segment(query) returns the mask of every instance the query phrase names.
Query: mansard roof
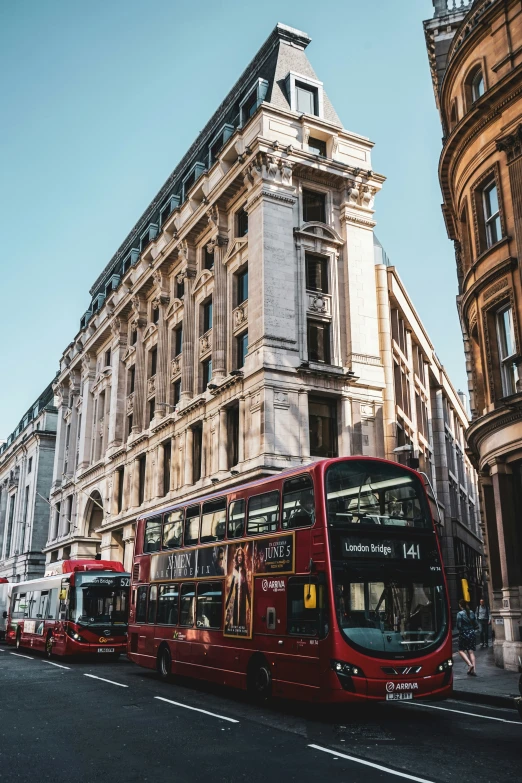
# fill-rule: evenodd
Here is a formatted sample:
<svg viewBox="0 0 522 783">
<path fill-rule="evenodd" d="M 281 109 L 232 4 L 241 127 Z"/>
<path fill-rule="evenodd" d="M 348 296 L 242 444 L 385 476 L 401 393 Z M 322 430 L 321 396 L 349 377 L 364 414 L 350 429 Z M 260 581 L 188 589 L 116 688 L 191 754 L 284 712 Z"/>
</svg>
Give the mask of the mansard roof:
<svg viewBox="0 0 522 783">
<path fill-rule="evenodd" d="M 306 48 L 312 39 L 305 33 L 280 23 L 274 29 L 194 142 L 132 229 L 90 290 L 90 294 L 93 299 L 104 293 L 113 276 L 120 276 L 123 259 L 135 248 L 140 249 L 140 239 L 150 224 L 159 225 L 161 212 L 173 197 L 178 197 L 178 205 L 183 199 L 183 181 L 198 162 L 207 165 L 209 145 L 226 124 L 232 133 L 241 125 L 240 104 L 258 81 L 262 78 L 266 92 L 262 100 L 278 108 L 290 111 L 290 101 L 286 89 L 286 80 L 290 71 L 317 82 L 317 77 L 305 53 Z M 325 120 L 342 128 L 342 124 L 327 96 L 323 90 L 323 115 Z"/>
</svg>

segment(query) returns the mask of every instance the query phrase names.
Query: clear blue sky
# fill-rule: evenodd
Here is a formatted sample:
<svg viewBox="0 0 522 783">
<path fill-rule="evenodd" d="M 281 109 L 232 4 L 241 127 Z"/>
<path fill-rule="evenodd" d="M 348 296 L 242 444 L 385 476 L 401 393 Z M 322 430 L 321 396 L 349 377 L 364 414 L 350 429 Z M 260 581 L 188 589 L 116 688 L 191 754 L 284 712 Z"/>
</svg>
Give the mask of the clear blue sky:
<svg viewBox="0 0 522 783">
<path fill-rule="evenodd" d="M 447 239 L 441 214 L 437 167 L 441 141 L 421 23 L 433 14 L 431 0 L 344 0 L 325 6 L 314 0 L 213 1 L 147 0 L 22 0 L 0 4 L 0 89 L 3 119 L 0 124 L 0 212 L 2 219 L 0 334 L 0 437 L 6 437 L 54 375 L 62 352 L 78 332 L 79 320 L 89 303 L 89 288 L 212 113 L 278 21 L 307 31 L 313 39 L 306 52 L 346 128 L 370 137 L 376 143 L 372 167 L 388 178 L 376 202 L 377 235 L 400 273 L 455 386 L 466 388 L 462 343 L 455 306 L 456 276 L 452 244 Z"/>
</svg>

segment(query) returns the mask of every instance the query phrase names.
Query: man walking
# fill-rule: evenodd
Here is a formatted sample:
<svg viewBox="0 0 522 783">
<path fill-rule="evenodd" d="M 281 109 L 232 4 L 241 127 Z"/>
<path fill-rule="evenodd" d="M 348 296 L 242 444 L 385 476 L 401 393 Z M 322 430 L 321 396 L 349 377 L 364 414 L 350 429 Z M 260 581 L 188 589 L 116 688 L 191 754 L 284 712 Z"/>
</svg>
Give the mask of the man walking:
<svg viewBox="0 0 522 783">
<path fill-rule="evenodd" d="M 480 643 L 482 648 L 487 648 L 489 641 L 489 626 L 491 621 L 489 609 L 482 597 L 476 610 L 476 617 L 479 623 L 480 629 Z"/>
</svg>

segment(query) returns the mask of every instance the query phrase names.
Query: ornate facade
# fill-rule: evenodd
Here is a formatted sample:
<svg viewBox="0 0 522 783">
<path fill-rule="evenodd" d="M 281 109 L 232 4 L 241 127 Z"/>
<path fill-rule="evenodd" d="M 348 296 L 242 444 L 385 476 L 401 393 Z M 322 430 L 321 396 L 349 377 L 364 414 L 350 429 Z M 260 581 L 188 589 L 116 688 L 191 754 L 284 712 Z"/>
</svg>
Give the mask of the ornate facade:
<svg viewBox="0 0 522 783">
<path fill-rule="evenodd" d="M 50 384 L 22 418 L 17 427 L 0 446 L 0 577 L 6 577 L 11 583 L 42 576 L 44 572 L 45 558 L 42 552 L 47 537 L 49 516 L 48 500 L 52 479 L 56 435 L 57 411 L 53 404 L 53 392 Z"/>
<path fill-rule="evenodd" d="M 522 311 L 521 269 L 522 247 L 522 8 L 518 0 L 478 0 L 458 3 L 447 0 L 434 0 L 435 16 L 424 24 L 437 105 L 440 113 L 444 137 L 439 173 L 443 197 L 443 211 L 449 236 L 455 244 L 459 290 L 458 303 L 465 348 L 471 404 L 472 420 L 467 435 L 471 455 L 479 472 L 489 560 L 489 578 L 495 635 L 495 655 L 498 665 L 516 670 L 522 650 L 522 361 L 520 326 Z"/>
<path fill-rule="evenodd" d="M 131 563 L 135 518 L 144 510 L 265 475 L 321 457 L 356 454 L 394 457 L 396 412 L 387 421 L 384 403 L 387 380 L 383 360 L 375 261 L 373 202 L 385 179 L 371 169 L 371 141 L 344 129 L 304 52 L 310 40 L 304 33 L 278 25 L 91 289 L 91 304 L 80 323 L 80 330 L 63 354 L 56 386 L 59 418 L 46 569 L 51 573 L 60 559 L 96 554 Z M 405 427 L 415 431 L 414 412 Z"/>
</svg>

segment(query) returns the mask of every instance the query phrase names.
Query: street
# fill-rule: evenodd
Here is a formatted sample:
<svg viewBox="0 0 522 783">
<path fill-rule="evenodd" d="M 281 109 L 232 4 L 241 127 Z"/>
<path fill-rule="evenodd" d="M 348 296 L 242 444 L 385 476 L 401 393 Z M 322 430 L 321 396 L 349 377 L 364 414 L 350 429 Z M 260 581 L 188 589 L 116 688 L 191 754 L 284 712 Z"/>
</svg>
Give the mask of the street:
<svg viewBox="0 0 522 783">
<path fill-rule="evenodd" d="M 514 710 L 478 706 L 456 701 L 335 708 L 276 701 L 261 707 L 251 704 L 244 693 L 187 680 L 164 684 L 152 672 L 135 666 L 123 658 L 118 662 L 57 660 L 50 662 L 30 650 L 0 646 L 0 781 L 62 781 L 127 783 L 166 779 L 180 781 L 310 781 L 320 779 L 373 783 L 399 779 L 440 782 L 485 783 L 520 779 L 522 759 L 522 724 Z"/>
</svg>

